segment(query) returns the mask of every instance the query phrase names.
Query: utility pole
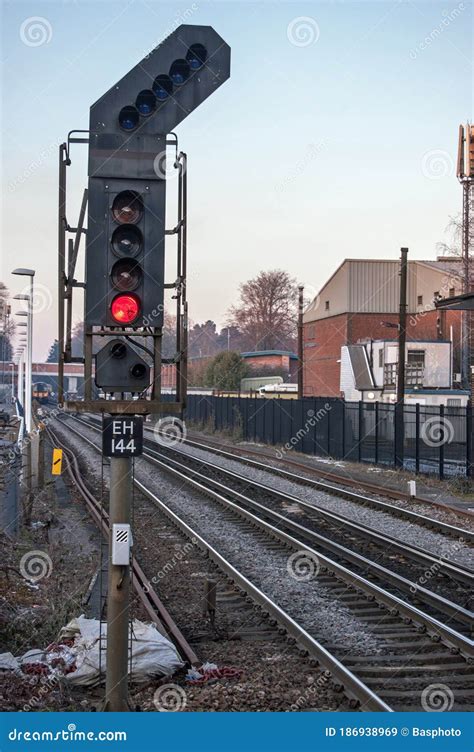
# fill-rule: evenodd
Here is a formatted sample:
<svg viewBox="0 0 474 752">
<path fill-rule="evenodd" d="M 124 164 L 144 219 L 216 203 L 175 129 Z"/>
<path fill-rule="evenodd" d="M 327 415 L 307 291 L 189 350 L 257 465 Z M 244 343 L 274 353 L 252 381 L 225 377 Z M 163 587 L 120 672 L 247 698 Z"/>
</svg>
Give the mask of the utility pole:
<svg viewBox="0 0 474 752">
<path fill-rule="evenodd" d="M 398 467 L 403 467 L 404 461 L 404 409 L 405 375 L 406 325 L 407 303 L 407 279 L 408 263 L 407 258 L 408 252 L 408 248 L 401 248 L 400 277 L 400 293 L 399 314 L 398 337 L 398 357 L 397 380 L 397 392 L 395 408 L 395 465 Z"/>
<path fill-rule="evenodd" d="M 298 289 L 298 398 L 302 399 L 304 392 L 304 377 L 303 368 L 304 362 L 303 358 L 304 354 L 303 349 L 303 322 L 304 300 L 304 286 L 299 284 Z"/>
<path fill-rule="evenodd" d="M 112 559 L 109 555 L 107 606 L 107 642 L 106 665 L 106 692 L 105 711 L 122 712 L 130 710 L 128 703 L 128 660 L 130 568 L 129 564 L 117 565 L 112 563 Z M 132 496 L 132 461 L 130 457 L 111 457 L 110 462 L 109 531 L 109 551 L 113 552 L 114 544 L 113 537 L 115 533 L 114 524 L 130 525 L 130 503 Z"/>
</svg>

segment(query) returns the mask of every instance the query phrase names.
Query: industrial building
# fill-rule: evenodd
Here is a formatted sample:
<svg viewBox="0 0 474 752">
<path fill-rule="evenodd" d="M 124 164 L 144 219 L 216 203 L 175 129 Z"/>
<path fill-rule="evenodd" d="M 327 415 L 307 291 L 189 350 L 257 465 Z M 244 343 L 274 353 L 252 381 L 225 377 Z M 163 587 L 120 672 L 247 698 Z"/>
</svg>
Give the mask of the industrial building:
<svg viewBox="0 0 474 752">
<path fill-rule="evenodd" d="M 303 317 L 304 389 L 305 396 L 341 396 L 341 364 L 344 347 L 366 344 L 370 353 L 371 343 L 396 340 L 399 314 L 400 279 L 400 265 L 398 260 L 345 259 L 306 309 Z M 443 378 L 450 377 L 448 387 L 460 388 L 461 352 L 461 311 L 436 311 L 434 300 L 458 294 L 462 291 L 462 264 L 460 258 L 438 257 L 437 261 L 413 260 L 408 262 L 407 316 L 407 343 L 447 343 L 450 347 L 450 366 Z"/>
</svg>

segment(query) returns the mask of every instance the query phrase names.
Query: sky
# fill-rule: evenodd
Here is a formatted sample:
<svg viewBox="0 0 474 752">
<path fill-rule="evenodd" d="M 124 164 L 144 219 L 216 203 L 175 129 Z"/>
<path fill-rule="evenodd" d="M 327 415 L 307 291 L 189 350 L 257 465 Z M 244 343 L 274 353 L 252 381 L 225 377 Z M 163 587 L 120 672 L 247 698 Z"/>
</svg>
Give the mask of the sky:
<svg viewBox="0 0 474 752">
<path fill-rule="evenodd" d="M 265 269 L 284 268 L 314 296 L 344 258 L 398 258 L 400 246 L 409 246 L 409 258 L 436 258 L 436 243 L 447 240 L 449 217 L 460 212 L 461 196 L 455 166 L 459 124 L 472 120 L 472 3 L 392 0 L 359 2 L 239 1 L 76 0 L 24 2 L 2 2 L 2 244 L 0 278 L 14 294 L 24 291 L 26 278 L 10 276 L 16 266 L 35 268 L 34 360 L 44 360 L 56 333 L 57 204 L 58 146 L 72 129 L 87 129 L 90 105 L 184 20 L 188 23 L 213 26 L 232 48 L 231 78 L 177 127 L 180 148 L 188 154 L 188 237 L 190 318 L 195 322 L 211 318 L 222 327 L 228 307 L 237 300 L 239 284 Z M 87 179 L 87 147 L 74 146 L 69 174 L 67 220 L 74 226 Z M 173 183 L 170 179 L 169 227 L 173 226 Z M 75 276 L 83 279 L 83 252 Z M 80 300 L 74 311 L 74 321 L 82 319 Z"/>
</svg>

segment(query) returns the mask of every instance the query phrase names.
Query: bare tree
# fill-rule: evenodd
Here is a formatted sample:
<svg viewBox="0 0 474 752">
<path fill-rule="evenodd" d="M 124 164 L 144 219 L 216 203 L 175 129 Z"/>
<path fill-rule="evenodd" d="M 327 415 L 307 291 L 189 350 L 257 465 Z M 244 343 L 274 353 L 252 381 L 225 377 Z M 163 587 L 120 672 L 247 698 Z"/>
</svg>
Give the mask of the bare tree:
<svg viewBox="0 0 474 752">
<path fill-rule="evenodd" d="M 240 302 L 229 309 L 228 316 L 229 325 L 238 327 L 251 349 L 258 350 L 280 349 L 285 350 L 294 349 L 296 342 L 297 320 L 297 282 L 285 270 L 273 270 L 260 272 L 257 276 L 240 286 Z"/>
<path fill-rule="evenodd" d="M 446 232 L 449 237 L 448 242 L 438 242 L 436 246 L 437 253 L 441 255 L 450 256 L 462 259 L 463 253 L 463 227 L 462 216 L 460 213 L 449 218 L 449 222 L 446 228 Z M 471 213 L 471 219 L 468 230 L 469 242 L 469 279 L 471 287 L 474 283 L 474 217 Z"/>
</svg>

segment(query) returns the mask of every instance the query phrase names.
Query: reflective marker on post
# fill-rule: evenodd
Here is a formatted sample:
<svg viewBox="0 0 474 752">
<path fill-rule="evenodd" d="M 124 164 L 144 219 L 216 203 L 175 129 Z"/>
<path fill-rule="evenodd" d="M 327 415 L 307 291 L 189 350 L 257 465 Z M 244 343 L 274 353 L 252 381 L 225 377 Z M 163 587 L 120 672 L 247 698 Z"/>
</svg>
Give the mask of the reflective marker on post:
<svg viewBox="0 0 474 752">
<path fill-rule="evenodd" d="M 61 475 L 62 471 L 63 450 L 59 448 L 53 448 L 52 467 L 52 475 Z"/>
</svg>

